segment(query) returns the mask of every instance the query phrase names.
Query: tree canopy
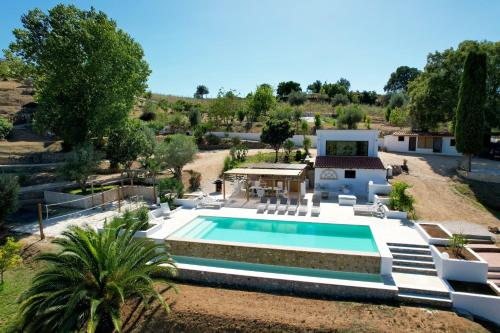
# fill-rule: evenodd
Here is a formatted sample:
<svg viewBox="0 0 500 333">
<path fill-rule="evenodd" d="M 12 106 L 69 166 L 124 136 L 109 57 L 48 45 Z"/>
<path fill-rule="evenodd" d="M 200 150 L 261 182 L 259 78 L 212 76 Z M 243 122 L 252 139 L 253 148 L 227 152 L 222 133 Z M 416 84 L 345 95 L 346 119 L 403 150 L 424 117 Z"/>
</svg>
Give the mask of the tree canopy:
<svg viewBox="0 0 500 333">
<path fill-rule="evenodd" d="M 314 81 L 314 82 L 307 86 L 307 90 L 311 92 L 312 93 L 320 93 L 321 91 L 322 86 L 322 82 L 319 80 Z"/>
<path fill-rule="evenodd" d="M 231 90 L 225 91 L 221 89 L 218 93 L 217 97 L 210 105 L 208 111 L 208 116 L 211 121 L 215 124 L 219 124 L 224 125 L 228 129 L 230 129 L 236 116 L 238 113 L 238 111 L 244 109 L 243 101 Z"/>
<path fill-rule="evenodd" d="M 275 164 L 278 160 L 278 154 L 279 150 L 287 138 L 288 139 L 294 135 L 294 131 L 292 128 L 289 120 L 279 119 L 269 119 L 266 123 L 262 131 L 261 138 L 260 136 L 262 142 L 269 144 L 275 149 Z"/>
<path fill-rule="evenodd" d="M 276 93 L 279 98 L 282 99 L 289 95 L 290 93 L 295 92 L 301 92 L 302 90 L 300 83 L 292 81 L 283 82 L 285 81 L 278 83 L 277 91 Z"/>
<path fill-rule="evenodd" d="M 83 143 L 74 147 L 66 159 L 65 165 L 61 167 L 60 172 L 66 179 L 76 181 L 80 186 L 82 193 L 86 193 L 86 187 L 89 177 L 97 171 L 102 155 L 99 151 L 96 151 L 91 143 Z"/>
<path fill-rule="evenodd" d="M 339 115 L 337 119 L 337 123 L 340 128 L 346 127 L 349 129 L 356 129 L 358 122 L 362 121 L 364 114 L 358 106 L 349 106 L 345 107 L 339 107 L 338 112 Z"/>
<path fill-rule="evenodd" d="M 391 73 L 390 77 L 388 81 L 384 87 L 384 91 L 389 92 L 402 92 L 400 91 L 406 92 L 409 83 L 417 77 L 421 73 L 417 68 L 405 66 L 399 66 L 395 72 Z"/>
<path fill-rule="evenodd" d="M 121 164 L 128 170 L 131 166 L 132 162 L 136 160 L 144 152 L 151 151 L 145 147 L 149 144 L 147 132 L 152 130 L 143 126 L 138 121 L 128 121 L 121 127 L 110 134 L 108 138 L 108 142 L 106 146 L 106 152 L 107 156 L 110 160 L 111 167 L 113 168 Z"/>
<path fill-rule="evenodd" d="M 482 147 L 484 131 L 484 106 L 486 98 L 486 54 L 474 51 L 471 51 L 467 56 L 464 66 L 464 70 L 462 75 L 458 103 L 456 111 L 455 127 L 456 147 L 458 151 L 463 153 L 466 160 L 466 170 L 471 171 L 471 155 L 480 152 Z"/>
<path fill-rule="evenodd" d="M 266 115 L 276 104 L 276 99 L 273 93 L 273 90 L 271 86 L 267 84 L 262 84 L 256 88 L 255 93 L 249 96 L 249 104 L 251 111 L 252 120 L 257 120 L 260 115 Z"/>
<path fill-rule="evenodd" d="M 203 99 L 205 95 L 209 94 L 209 89 L 204 85 L 198 85 L 194 94 L 195 99 L 196 98 Z"/>
<path fill-rule="evenodd" d="M 10 50 L 28 65 L 34 67 L 33 76 L 37 94 L 38 109 L 34 119 L 36 125 L 39 129 L 52 131 L 61 137 L 67 144 L 76 144 L 95 138 L 100 139 L 123 123 L 133 106 L 136 96 L 141 96 L 146 87 L 146 82 L 150 72 L 141 46 L 122 30 L 104 13 L 93 9 L 81 10 L 72 5 L 57 5 L 46 13 L 38 9 L 31 10 L 21 18 L 23 28 L 13 30 L 15 40 L 10 46 Z"/>
<path fill-rule="evenodd" d="M 17 178 L 15 176 L 6 174 L 0 174 L 0 225 L 4 222 L 5 218 L 16 211 L 18 207 L 18 198 L 19 186 Z"/>
<path fill-rule="evenodd" d="M 193 161 L 198 151 L 198 149 L 193 139 L 193 138 L 180 134 L 174 134 L 169 140 L 159 144 L 155 153 L 155 157 L 161 162 L 166 169 L 170 169 L 177 179 L 182 180 L 182 168 L 188 163 Z"/>
</svg>

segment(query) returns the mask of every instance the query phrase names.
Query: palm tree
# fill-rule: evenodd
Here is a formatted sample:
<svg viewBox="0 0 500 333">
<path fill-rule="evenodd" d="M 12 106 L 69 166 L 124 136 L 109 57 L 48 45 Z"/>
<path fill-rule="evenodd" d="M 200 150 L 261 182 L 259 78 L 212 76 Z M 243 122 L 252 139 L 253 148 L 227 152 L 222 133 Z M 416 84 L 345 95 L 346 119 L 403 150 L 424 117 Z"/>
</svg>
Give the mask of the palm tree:
<svg viewBox="0 0 500 333">
<path fill-rule="evenodd" d="M 162 282 L 175 289 L 168 279 L 176 273 L 176 268 L 164 245 L 156 244 L 152 241 L 144 238 L 133 238 L 134 233 L 145 223 L 136 219 L 130 224 L 129 218 L 135 218 L 129 213 L 125 218 L 117 219 L 106 225 L 103 232 L 98 232 L 90 227 L 72 227 L 52 242 L 60 246 L 60 252 L 42 254 L 37 259 L 50 264 L 35 276 L 31 286 L 20 298 L 20 329 L 24 332 L 71 332 L 85 330 L 89 332 L 109 332 L 121 330 L 120 310 L 125 301 L 132 298 L 140 298 L 146 307 L 151 300 L 157 298 L 167 313 L 170 309 L 160 294 L 154 287 L 154 282 Z"/>
</svg>

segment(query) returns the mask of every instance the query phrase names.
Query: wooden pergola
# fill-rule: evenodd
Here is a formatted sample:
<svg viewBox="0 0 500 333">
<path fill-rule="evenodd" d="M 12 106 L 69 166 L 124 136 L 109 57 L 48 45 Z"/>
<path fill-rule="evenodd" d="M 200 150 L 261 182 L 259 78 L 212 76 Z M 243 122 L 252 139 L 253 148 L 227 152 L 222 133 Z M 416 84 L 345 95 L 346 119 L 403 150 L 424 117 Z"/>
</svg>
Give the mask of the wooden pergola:
<svg viewBox="0 0 500 333">
<path fill-rule="evenodd" d="M 284 190 L 288 191 L 288 193 L 297 192 L 300 199 L 301 195 L 301 184 L 305 179 L 307 164 L 295 164 L 273 163 L 259 163 L 244 167 L 232 169 L 224 172 L 223 179 L 223 198 L 226 199 L 225 182 L 228 177 L 238 177 L 244 179 L 246 192 L 246 199 L 249 200 L 250 181 L 256 181 L 270 183 L 272 188 L 275 188 L 278 182 L 282 182 Z"/>
</svg>

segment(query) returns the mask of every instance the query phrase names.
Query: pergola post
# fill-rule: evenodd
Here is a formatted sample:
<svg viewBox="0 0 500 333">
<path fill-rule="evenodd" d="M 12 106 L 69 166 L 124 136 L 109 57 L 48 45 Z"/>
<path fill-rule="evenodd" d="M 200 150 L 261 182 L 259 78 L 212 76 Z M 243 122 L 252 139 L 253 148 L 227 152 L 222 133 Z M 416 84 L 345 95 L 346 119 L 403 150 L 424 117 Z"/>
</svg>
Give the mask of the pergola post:
<svg viewBox="0 0 500 333">
<path fill-rule="evenodd" d="M 248 203 L 249 199 L 249 190 L 248 175 L 245 179 L 246 195 L 246 200 Z"/>
<path fill-rule="evenodd" d="M 223 185 L 222 183 L 223 187 L 223 198 L 225 201 L 226 197 L 226 192 L 225 183 L 225 179 L 226 177 L 224 173 L 223 175 Z"/>
</svg>

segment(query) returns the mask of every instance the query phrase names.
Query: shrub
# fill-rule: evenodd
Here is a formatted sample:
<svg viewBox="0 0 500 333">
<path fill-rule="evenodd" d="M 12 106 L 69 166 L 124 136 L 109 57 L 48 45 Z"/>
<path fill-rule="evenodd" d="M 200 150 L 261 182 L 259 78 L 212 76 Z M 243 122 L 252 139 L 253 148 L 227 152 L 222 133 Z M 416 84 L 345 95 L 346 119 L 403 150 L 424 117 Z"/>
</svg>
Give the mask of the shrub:
<svg viewBox="0 0 500 333">
<path fill-rule="evenodd" d="M 19 253 L 21 246 L 18 242 L 17 244 L 12 237 L 8 237 L 5 244 L 0 247 L 0 287 L 4 282 L 4 272 L 9 269 L 13 268 L 23 261 Z"/>
<path fill-rule="evenodd" d="M 205 139 L 209 145 L 216 145 L 220 144 L 221 140 L 219 137 L 211 133 L 207 135 L 206 134 Z"/>
<path fill-rule="evenodd" d="M 201 173 L 198 172 L 193 170 L 188 170 L 189 175 L 190 175 L 189 179 L 190 191 L 194 191 L 193 192 L 199 189 L 201 185 L 201 177 L 202 179 Z"/>
<path fill-rule="evenodd" d="M 290 139 L 288 139 L 284 142 L 283 147 L 285 151 L 285 161 L 288 162 L 290 161 L 290 156 L 292 151 L 295 146 L 294 142 Z"/>
<path fill-rule="evenodd" d="M 406 112 L 402 109 L 398 107 L 396 107 L 390 111 L 389 119 L 389 123 L 394 126 L 398 126 L 401 127 L 405 125 L 408 121 L 407 122 L 408 117 L 407 112 Z"/>
<path fill-rule="evenodd" d="M 390 193 L 390 197 L 389 206 L 392 210 L 405 211 L 405 212 L 414 213 L 414 209 L 413 205 L 415 200 L 412 196 L 406 193 L 406 190 L 411 187 L 409 184 L 399 181 L 392 184 L 392 189 Z"/>
<path fill-rule="evenodd" d="M 461 233 L 457 234 L 453 234 L 449 239 L 450 243 L 450 245 L 449 245 L 456 257 L 462 257 L 462 253 L 464 249 L 468 242 L 466 236 Z"/>
<path fill-rule="evenodd" d="M 321 129 L 321 123 L 322 125 L 321 116 L 319 113 L 316 113 L 314 117 L 315 130 L 316 129 Z"/>
<path fill-rule="evenodd" d="M 295 161 L 297 161 L 297 162 L 302 160 L 302 155 L 301 150 L 297 150 L 295 154 Z"/>
<path fill-rule="evenodd" d="M 303 105 L 307 100 L 307 96 L 306 93 L 297 91 L 292 91 L 288 96 L 288 101 L 290 105 L 295 106 Z"/>
<path fill-rule="evenodd" d="M 151 121 L 156 119 L 156 112 L 152 111 L 145 111 L 141 114 L 140 118 L 141 120 L 146 121 Z"/>
<path fill-rule="evenodd" d="M 366 114 L 365 121 L 365 125 L 367 129 L 371 129 L 371 117 L 367 115 Z"/>
<path fill-rule="evenodd" d="M 235 162 L 243 161 L 245 160 L 248 152 L 248 148 L 243 144 L 242 144 L 235 146 L 231 147 L 230 152 L 230 156 L 233 162 L 237 163 Z"/>
<path fill-rule="evenodd" d="M 342 105 L 346 105 L 350 103 L 348 96 L 343 94 L 336 94 L 332 99 L 332 105 L 335 106 Z"/>
<path fill-rule="evenodd" d="M 1 118 L 0 116 L 0 140 L 2 140 L 6 138 L 9 134 L 11 131 L 13 127 L 12 123 L 7 119 L 5 118 Z"/>
<path fill-rule="evenodd" d="M 171 197 L 174 195 L 178 198 L 182 198 L 182 197 L 184 193 L 184 187 L 182 181 L 174 177 L 172 178 L 167 178 L 161 179 L 158 185 L 158 187 L 160 195 L 160 201 L 162 196 L 167 195 Z"/>
<path fill-rule="evenodd" d="M 0 225 L 3 223 L 6 217 L 16 211 L 18 207 L 18 197 L 19 187 L 18 182 L 15 176 L 11 175 L 4 174 L 0 174 Z"/>
<path fill-rule="evenodd" d="M 239 136 L 235 136 L 231 138 L 232 147 L 233 146 L 239 146 L 241 144 L 241 140 Z"/>
<path fill-rule="evenodd" d="M 360 110 L 358 106 L 350 106 L 352 107 L 348 107 L 340 109 L 339 112 L 340 114 L 337 120 L 337 125 L 341 128 L 356 129 L 357 127 L 357 123 L 361 121 L 363 118 L 364 113 Z"/>
<path fill-rule="evenodd" d="M 224 160 L 223 172 L 227 171 L 233 168 L 233 161 L 230 156 L 226 156 Z"/>
</svg>

